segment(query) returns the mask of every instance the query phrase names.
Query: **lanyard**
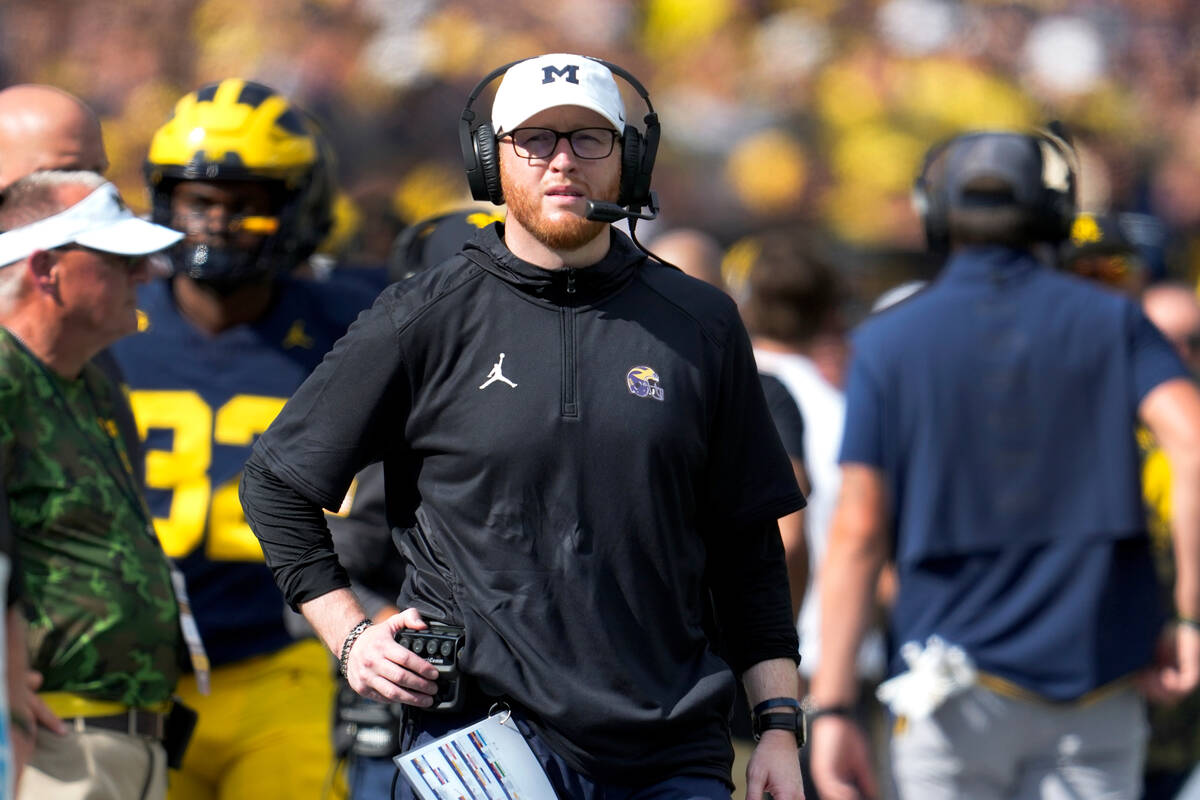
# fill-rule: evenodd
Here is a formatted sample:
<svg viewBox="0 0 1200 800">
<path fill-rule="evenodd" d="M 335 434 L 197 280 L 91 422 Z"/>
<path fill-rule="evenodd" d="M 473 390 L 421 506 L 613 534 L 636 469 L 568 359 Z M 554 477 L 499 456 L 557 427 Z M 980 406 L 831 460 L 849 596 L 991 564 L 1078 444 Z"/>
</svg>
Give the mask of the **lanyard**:
<svg viewBox="0 0 1200 800">
<path fill-rule="evenodd" d="M 123 498 L 134 512 L 149 536 L 158 544 L 152 521 L 135 480 L 129 458 L 114 429 L 116 423 L 104 420 L 85 374 L 80 379 L 89 408 L 96 421 L 94 431 L 78 417 L 60 386 L 58 378 L 10 331 L 13 339 L 51 387 L 60 410 L 67 416 L 117 486 Z M 180 618 L 180 624 L 200 693 L 205 695 L 209 693 L 211 667 L 191 608 L 184 577 L 171 560 L 167 559 Z M 107 444 L 107 451 L 96 443 L 93 435 L 101 432 Z"/>
</svg>

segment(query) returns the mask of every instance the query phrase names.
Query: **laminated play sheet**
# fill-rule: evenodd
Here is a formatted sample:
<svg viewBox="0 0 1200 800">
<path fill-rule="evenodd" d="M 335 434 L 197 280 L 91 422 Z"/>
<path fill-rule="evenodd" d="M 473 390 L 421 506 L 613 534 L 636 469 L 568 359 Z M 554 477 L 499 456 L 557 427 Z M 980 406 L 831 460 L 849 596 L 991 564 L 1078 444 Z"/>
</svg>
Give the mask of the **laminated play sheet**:
<svg viewBox="0 0 1200 800">
<path fill-rule="evenodd" d="M 508 712 L 504 711 L 453 732 L 419 748 L 394 757 L 394 762 L 422 800 L 555 800 L 556 796 L 544 772 Z"/>
</svg>

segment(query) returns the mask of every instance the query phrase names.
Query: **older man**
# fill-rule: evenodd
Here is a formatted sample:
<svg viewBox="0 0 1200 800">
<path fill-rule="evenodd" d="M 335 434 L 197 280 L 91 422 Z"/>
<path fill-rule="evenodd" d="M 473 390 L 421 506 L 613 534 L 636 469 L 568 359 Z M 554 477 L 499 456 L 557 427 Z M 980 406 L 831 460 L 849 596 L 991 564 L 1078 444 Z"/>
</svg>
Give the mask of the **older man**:
<svg viewBox="0 0 1200 800">
<path fill-rule="evenodd" d="M 103 174 L 109 165 L 105 151 L 100 123 L 92 109 L 75 96 L 53 86 L 23 83 L 0 91 L 0 191 L 21 177 L 40 170 L 85 170 Z M 115 419 L 126 446 L 132 454 L 139 446 L 137 429 L 128 405 L 122 400 L 115 410 Z M 107 352 L 101 352 L 96 359 L 97 365 L 116 382 L 120 381 L 119 369 Z M 141 459 L 131 458 L 140 485 L 142 479 Z"/>
<path fill-rule="evenodd" d="M 169 566 L 149 526 L 149 516 L 111 416 L 117 400 L 113 387 L 89 361 L 102 348 L 136 329 L 135 288 L 146 279 L 145 257 L 174 243 L 181 235 L 138 219 L 124 206 L 115 188 L 94 173 L 49 171 L 29 175 L 7 188 L 0 216 L 0 372 L 0 461 L 29 613 L 31 665 L 46 677 L 41 697 L 69 726 L 64 736 L 39 736 L 31 763 L 21 781 L 21 798 L 116 798 L 165 796 L 164 712 L 178 675 L 183 636 Z"/>
<path fill-rule="evenodd" d="M 0 91 L 0 191 L 22 177 L 39 170 L 85 170 L 103 173 L 108 167 L 100 123 L 92 109 L 74 95 L 53 86 L 34 84 L 20 84 Z M 15 713 L 23 720 L 35 720 L 57 731 L 57 721 L 37 701 L 29 686 L 36 688 L 42 678 L 35 673 L 23 674 L 27 663 L 23 617 L 14 605 L 6 621 L 8 696 Z M 114 418 L 127 449 L 132 453 L 138 450 L 138 436 L 132 413 L 124 399 L 120 398 L 114 409 Z M 32 745 L 32 738 L 25 740 L 25 731 L 16 726 L 16 773 Z M 94 361 L 115 382 L 119 382 L 119 372 L 108 352 L 101 352 Z M 141 459 L 130 457 L 140 486 L 142 481 Z"/>
<path fill-rule="evenodd" d="M 0 190 L 29 173 L 43 169 L 84 169 L 102 172 L 108 167 L 99 122 L 92 110 L 73 95 L 51 86 L 24 84 L 0 90 Z M 8 701 L 14 715 L 13 733 L 15 749 L 14 777 L 18 775 L 33 746 L 34 719 L 57 730 L 57 722 L 37 701 L 31 687 L 36 688 L 41 679 L 36 673 L 27 675 L 26 664 L 24 620 L 16 604 L 10 604 L 4 630 L 6 644 L 5 667 Z M 134 431 L 131 414 L 124 408 L 116 419 L 125 431 Z"/>
</svg>

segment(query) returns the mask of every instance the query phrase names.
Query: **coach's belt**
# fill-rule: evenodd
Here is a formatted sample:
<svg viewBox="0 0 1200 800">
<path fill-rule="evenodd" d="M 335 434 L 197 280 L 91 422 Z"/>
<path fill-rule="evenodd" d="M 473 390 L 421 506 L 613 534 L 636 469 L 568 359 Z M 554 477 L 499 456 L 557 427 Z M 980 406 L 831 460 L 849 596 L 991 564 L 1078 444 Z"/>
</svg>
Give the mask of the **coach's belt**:
<svg viewBox="0 0 1200 800">
<path fill-rule="evenodd" d="M 1094 689 L 1077 698 L 1067 701 L 1055 701 L 1038 694 L 996 675 L 980 672 L 977 676 L 978 685 L 1004 697 L 1052 707 L 1079 707 L 1089 705 L 1104 699 L 1132 685 L 1132 679 L 1128 677 L 1119 678 Z"/>
<path fill-rule="evenodd" d="M 53 712 L 76 731 L 105 730 L 163 740 L 166 715 L 171 703 L 166 702 L 144 709 L 134 709 L 117 702 L 90 699 L 77 694 L 62 692 L 45 692 L 38 695 Z"/>
</svg>

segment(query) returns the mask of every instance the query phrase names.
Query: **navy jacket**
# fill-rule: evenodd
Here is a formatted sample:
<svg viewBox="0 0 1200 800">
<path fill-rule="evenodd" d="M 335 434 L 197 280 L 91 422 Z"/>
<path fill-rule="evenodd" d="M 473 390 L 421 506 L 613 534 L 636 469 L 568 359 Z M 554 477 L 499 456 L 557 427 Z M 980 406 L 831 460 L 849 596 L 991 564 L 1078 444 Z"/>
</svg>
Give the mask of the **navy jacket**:
<svg viewBox="0 0 1200 800">
<path fill-rule="evenodd" d="M 901 587 L 891 626 L 896 646 L 935 634 L 964 647 L 981 668 L 1054 700 L 1070 700 L 1147 664 L 1160 619 L 1141 499 L 1138 453 L 1134 434 L 1140 402 L 1156 385 L 1187 373 L 1169 345 L 1132 301 L 1075 277 L 1046 268 L 1024 251 L 978 246 L 956 252 L 937 281 L 921 293 L 867 321 L 857 334 L 847 388 L 847 421 L 840 461 L 868 464 L 884 471 L 894 514 L 893 548 Z"/>
</svg>

